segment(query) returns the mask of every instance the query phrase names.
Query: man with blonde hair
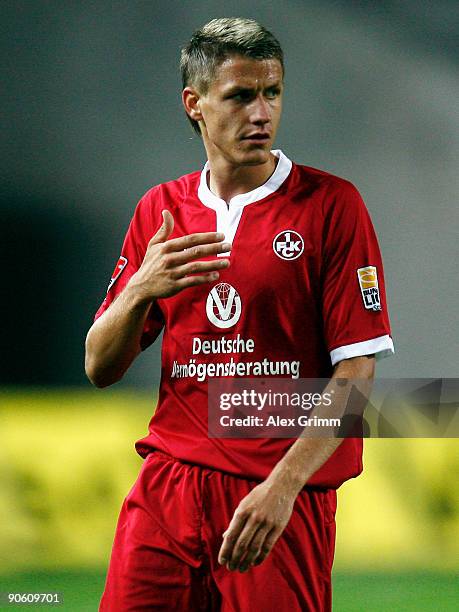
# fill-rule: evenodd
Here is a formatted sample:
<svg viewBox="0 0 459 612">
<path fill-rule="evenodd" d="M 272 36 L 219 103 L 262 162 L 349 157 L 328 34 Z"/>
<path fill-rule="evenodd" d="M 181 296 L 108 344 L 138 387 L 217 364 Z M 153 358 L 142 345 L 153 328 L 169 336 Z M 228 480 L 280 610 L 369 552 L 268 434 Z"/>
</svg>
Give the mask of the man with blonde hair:
<svg viewBox="0 0 459 612">
<path fill-rule="evenodd" d="M 160 397 L 146 437 L 136 443 L 137 451 L 145 460 L 136 483 L 123 502 L 100 610 L 238 610 L 331 611 L 331 570 L 334 552 L 336 488 L 362 471 L 360 438 L 221 438 L 208 436 L 208 383 L 210 378 L 373 378 L 375 358 L 393 351 L 386 305 L 381 258 L 371 221 L 357 190 L 349 182 L 319 170 L 293 163 L 281 150 L 271 150 L 281 117 L 285 65 L 280 44 L 270 32 L 251 19 L 226 18 L 213 20 L 196 32 L 182 51 L 183 106 L 194 130 L 202 137 L 208 160 L 203 170 L 152 188 L 142 197 L 136 209 L 104 301 L 89 332 L 86 345 L 86 372 L 93 383 L 102 388 L 119 380 L 140 352 L 148 347 L 164 328 Z M 373 279 L 366 286 L 363 275 Z"/>
</svg>

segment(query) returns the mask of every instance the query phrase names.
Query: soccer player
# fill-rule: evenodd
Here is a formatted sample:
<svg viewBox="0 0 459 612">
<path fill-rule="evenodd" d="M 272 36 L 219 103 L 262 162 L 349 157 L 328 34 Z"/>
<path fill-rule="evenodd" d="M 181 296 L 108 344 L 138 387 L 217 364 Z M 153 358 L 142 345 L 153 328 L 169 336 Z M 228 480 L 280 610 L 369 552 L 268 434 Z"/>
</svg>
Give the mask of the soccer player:
<svg viewBox="0 0 459 612">
<path fill-rule="evenodd" d="M 334 550 L 336 490 L 342 482 L 361 473 L 361 440 L 354 438 L 209 438 L 207 384 L 212 377 L 373 378 L 375 358 L 392 352 L 381 259 L 374 231 L 362 198 L 351 183 L 322 171 L 293 163 L 281 150 L 271 150 L 281 116 L 284 74 L 283 53 L 275 37 L 252 19 L 214 19 L 194 34 L 181 55 L 184 109 L 195 130 L 202 137 L 208 160 L 203 170 L 152 188 L 139 200 L 106 296 L 86 339 L 86 373 L 95 386 L 104 387 L 119 381 L 139 353 L 150 345 L 164 328 L 160 397 L 146 437 L 135 444 L 144 461 L 138 479 L 124 501 L 119 518 L 101 608 L 106 611 L 173 610 L 236 610 L 323 611 L 331 609 L 331 572 Z"/>
</svg>

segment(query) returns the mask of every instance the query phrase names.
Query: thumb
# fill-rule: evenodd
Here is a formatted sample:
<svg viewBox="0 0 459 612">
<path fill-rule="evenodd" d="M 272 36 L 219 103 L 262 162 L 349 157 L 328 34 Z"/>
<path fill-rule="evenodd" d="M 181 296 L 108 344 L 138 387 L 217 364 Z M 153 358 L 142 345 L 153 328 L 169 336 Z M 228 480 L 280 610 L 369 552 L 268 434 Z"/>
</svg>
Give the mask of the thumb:
<svg viewBox="0 0 459 612">
<path fill-rule="evenodd" d="M 172 232 L 174 227 L 174 219 L 170 211 L 166 210 L 162 211 L 163 222 L 159 229 L 150 241 L 150 244 L 156 244 L 164 242 L 168 239 Z"/>
</svg>

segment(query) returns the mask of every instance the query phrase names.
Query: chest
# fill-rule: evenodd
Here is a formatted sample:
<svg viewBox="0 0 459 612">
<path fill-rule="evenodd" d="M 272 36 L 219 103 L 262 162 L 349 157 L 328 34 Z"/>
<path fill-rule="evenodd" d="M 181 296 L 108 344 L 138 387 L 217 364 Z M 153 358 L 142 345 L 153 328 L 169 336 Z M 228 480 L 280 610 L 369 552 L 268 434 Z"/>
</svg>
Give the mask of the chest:
<svg viewBox="0 0 459 612">
<path fill-rule="evenodd" d="M 250 306 L 250 311 L 260 317 L 267 311 L 289 313 L 294 316 L 311 308 L 315 309 L 320 290 L 321 252 L 322 247 L 321 220 L 312 202 L 280 199 L 251 204 L 242 209 L 221 214 L 217 211 L 205 208 L 185 210 L 176 219 L 176 229 L 182 235 L 199 231 L 222 231 L 233 246 L 229 255 L 230 267 L 222 272 L 214 285 L 202 285 L 182 292 L 164 303 L 166 318 L 170 320 L 187 313 L 191 316 L 193 312 L 203 313 L 210 301 L 215 308 L 220 307 L 217 317 L 224 318 L 232 303 L 236 309 L 239 295 L 244 311 Z M 210 295 L 221 283 L 226 293 L 222 296 Z"/>
</svg>

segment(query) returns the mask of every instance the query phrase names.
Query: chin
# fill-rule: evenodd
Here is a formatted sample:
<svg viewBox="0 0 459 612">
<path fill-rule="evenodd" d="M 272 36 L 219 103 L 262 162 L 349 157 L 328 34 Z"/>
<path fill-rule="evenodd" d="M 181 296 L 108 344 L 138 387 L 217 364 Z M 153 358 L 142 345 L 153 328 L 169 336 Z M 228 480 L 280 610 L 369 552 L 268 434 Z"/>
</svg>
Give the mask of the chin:
<svg viewBox="0 0 459 612">
<path fill-rule="evenodd" d="M 242 164 L 247 165 L 260 165 L 268 162 L 270 155 L 270 147 L 262 148 L 263 147 L 258 147 L 251 150 L 241 152 L 237 157 L 239 158 Z"/>
</svg>

